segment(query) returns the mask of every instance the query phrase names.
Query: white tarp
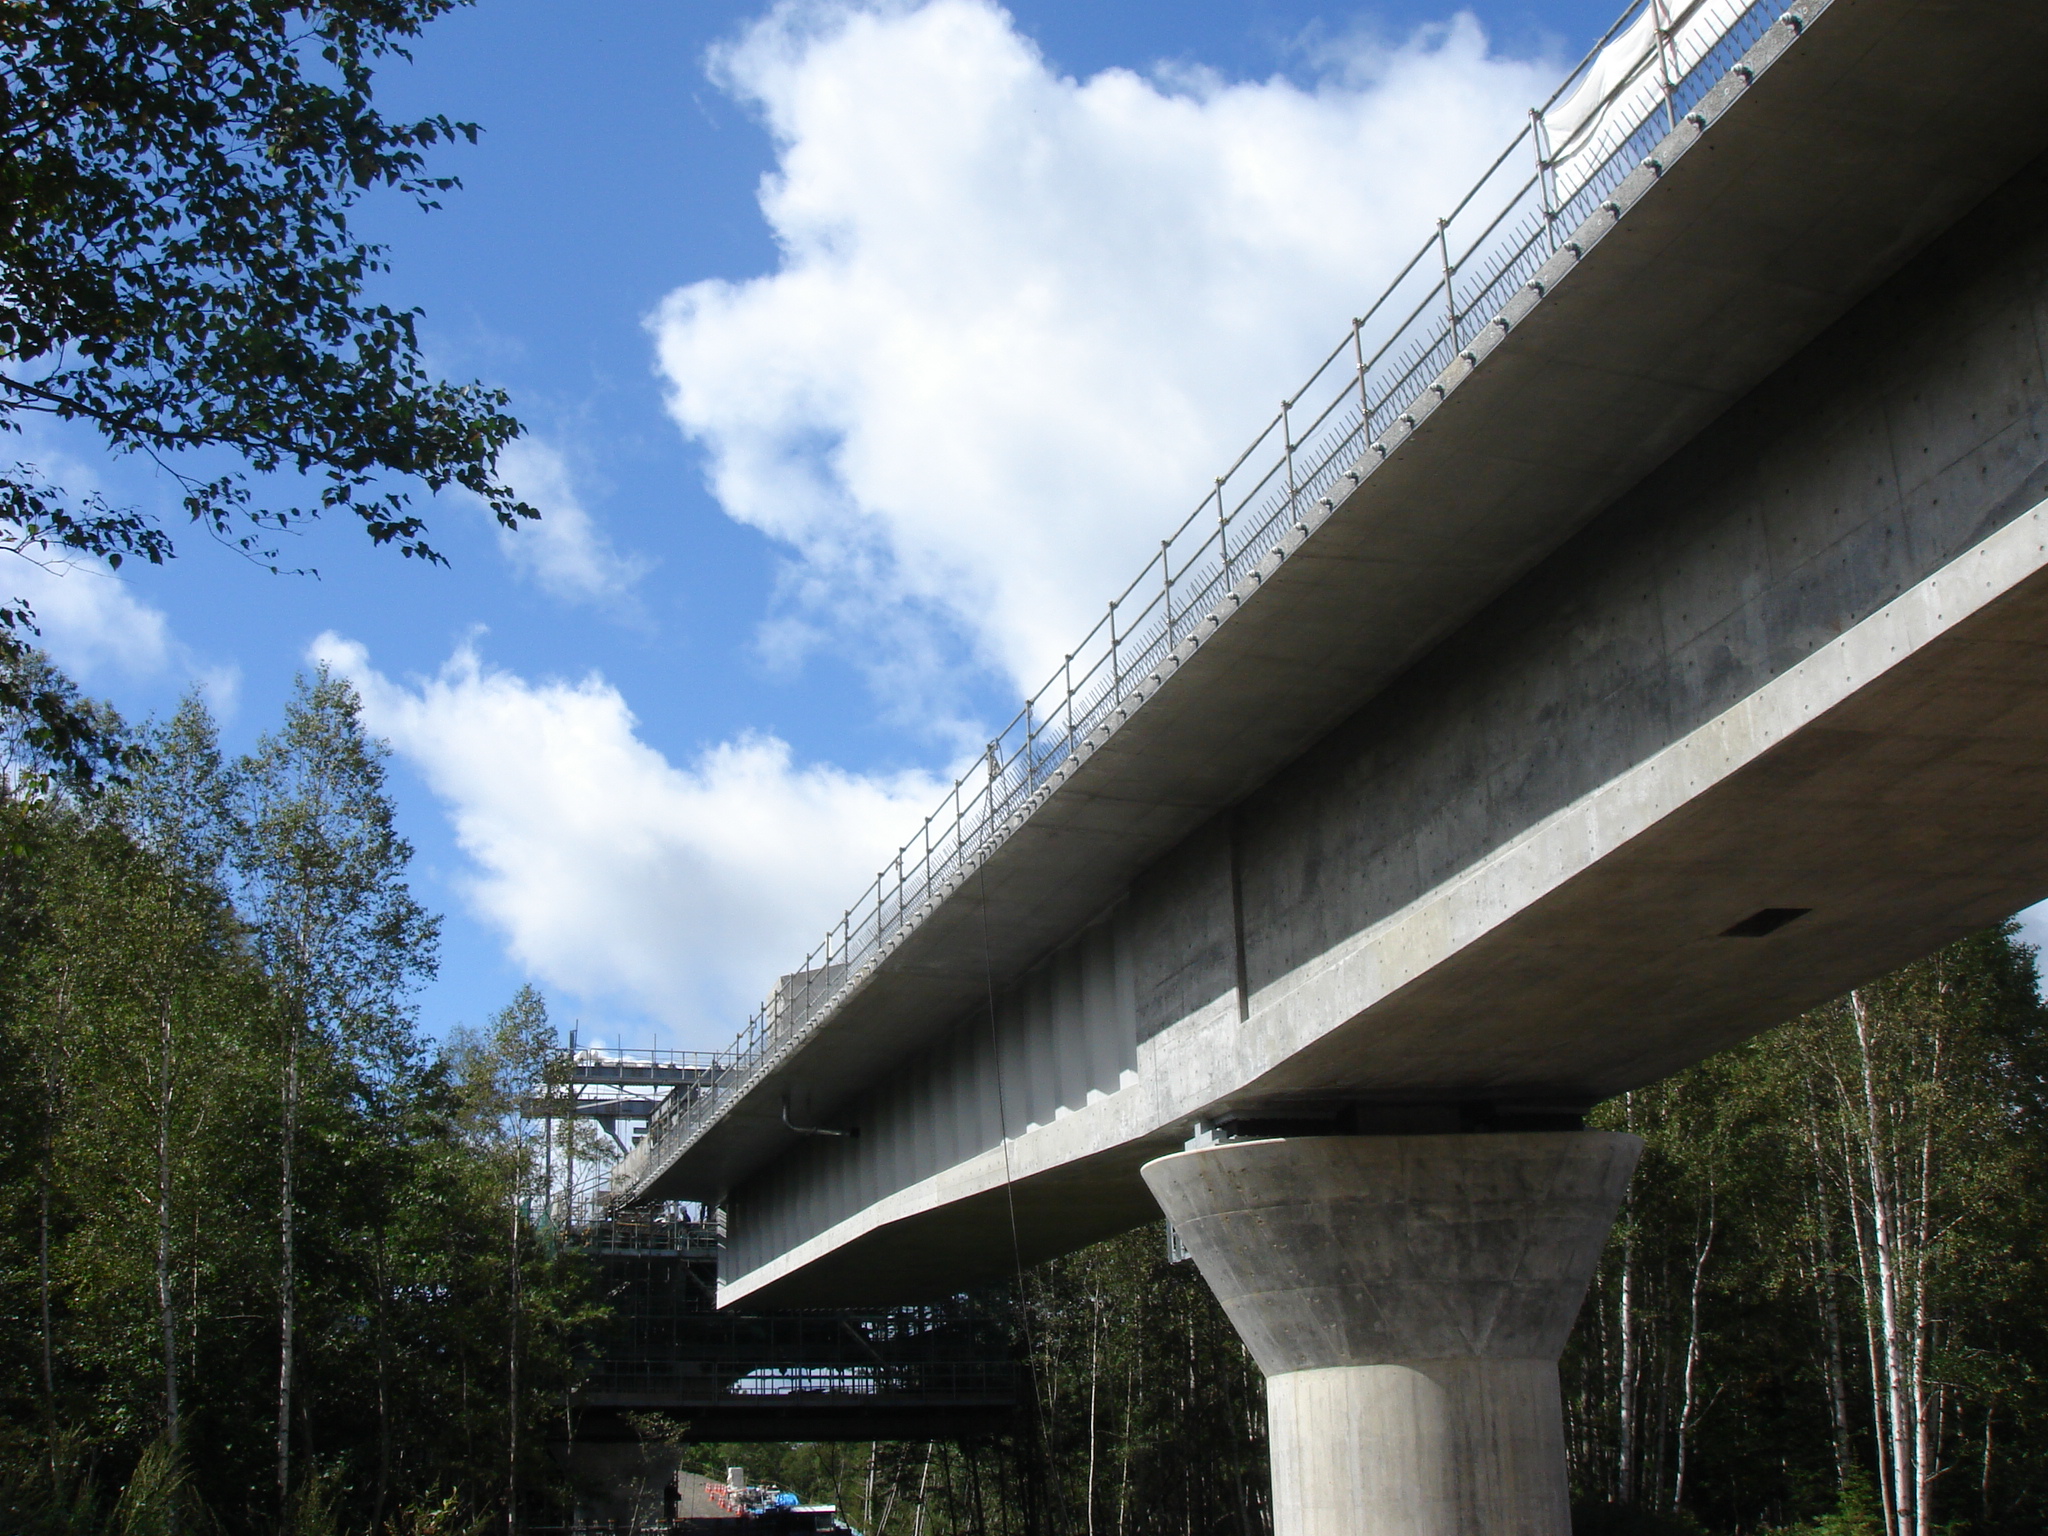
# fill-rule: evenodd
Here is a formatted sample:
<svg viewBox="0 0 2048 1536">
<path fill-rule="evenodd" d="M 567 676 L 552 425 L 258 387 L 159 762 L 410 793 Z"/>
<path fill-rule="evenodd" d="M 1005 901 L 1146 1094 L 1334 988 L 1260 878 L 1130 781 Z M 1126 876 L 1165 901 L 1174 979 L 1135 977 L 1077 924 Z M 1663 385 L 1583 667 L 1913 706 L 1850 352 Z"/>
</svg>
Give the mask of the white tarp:
<svg viewBox="0 0 2048 1536">
<path fill-rule="evenodd" d="M 1563 206 L 1591 179 L 1610 152 L 1653 115 L 1663 115 L 1667 84 L 1682 80 L 1750 8 L 1754 0 L 1648 0 L 1641 15 L 1592 60 L 1574 90 L 1542 116 L 1546 159 L 1552 167 L 1556 205 Z"/>
</svg>

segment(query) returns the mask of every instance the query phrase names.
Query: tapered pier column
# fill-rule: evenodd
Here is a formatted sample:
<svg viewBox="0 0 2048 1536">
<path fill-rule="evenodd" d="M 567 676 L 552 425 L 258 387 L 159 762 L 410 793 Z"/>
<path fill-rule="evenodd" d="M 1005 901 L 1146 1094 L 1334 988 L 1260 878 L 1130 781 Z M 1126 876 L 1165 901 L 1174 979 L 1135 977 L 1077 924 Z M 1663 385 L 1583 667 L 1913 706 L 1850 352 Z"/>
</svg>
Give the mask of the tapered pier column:
<svg viewBox="0 0 2048 1536">
<path fill-rule="evenodd" d="M 1317 1136 L 1231 1142 L 1161 1158 L 1144 1167 L 1146 1180 L 1267 1378 L 1276 1536 L 1570 1536 L 1557 1363 L 1642 1146 L 1626 1134 L 1567 1131 L 1465 1135 Z"/>
</svg>

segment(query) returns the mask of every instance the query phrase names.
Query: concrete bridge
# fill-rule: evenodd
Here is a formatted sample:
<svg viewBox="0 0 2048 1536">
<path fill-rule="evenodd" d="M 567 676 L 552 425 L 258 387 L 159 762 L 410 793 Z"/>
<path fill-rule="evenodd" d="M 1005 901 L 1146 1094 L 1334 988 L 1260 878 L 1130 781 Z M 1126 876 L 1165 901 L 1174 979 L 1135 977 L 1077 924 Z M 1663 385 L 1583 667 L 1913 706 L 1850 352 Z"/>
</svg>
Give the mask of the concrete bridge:
<svg viewBox="0 0 2048 1536">
<path fill-rule="evenodd" d="M 920 879 L 876 882 L 871 931 L 854 920 L 783 987 L 721 1074 L 672 1094 L 616 1178 L 621 1198 L 719 1201 L 730 1223 L 723 1299 L 851 1306 L 940 1295 L 1167 1212 L 1269 1376 L 1280 1532 L 1565 1532 L 1555 1366 L 1637 1148 L 1579 1128 L 1592 1102 L 1664 1075 L 2048 894 L 2048 100 L 2048 7 L 1997 0 L 1798 0 L 1791 8 L 1650 6 L 1660 84 L 1650 117 L 1620 124 L 1606 171 L 1561 188 L 1537 118 L 1536 234 L 1497 261 L 1441 237 L 1445 329 L 1367 357 L 1376 336 L 1355 325 L 1358 408 L 1297 432 L 1298 395 L 1280 413 L 1286 472 L 1269 539 L 1230 553 L 1234 512 L 1219 481 L 1220 559 L 1165 569 L 1165 628 L 1110 641 L 1109 684 L 1027 710 L 1016 754 L 992 753 L 972 831 L 925 828 Z"/>
</svg>

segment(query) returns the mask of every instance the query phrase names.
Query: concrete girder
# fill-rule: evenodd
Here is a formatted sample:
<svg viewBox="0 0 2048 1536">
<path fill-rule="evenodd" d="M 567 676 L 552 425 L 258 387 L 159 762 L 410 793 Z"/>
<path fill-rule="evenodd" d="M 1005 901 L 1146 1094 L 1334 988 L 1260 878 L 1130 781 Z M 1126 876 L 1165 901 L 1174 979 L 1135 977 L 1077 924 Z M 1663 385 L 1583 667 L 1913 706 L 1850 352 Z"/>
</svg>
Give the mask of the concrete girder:
<svg viewBox="0 0 2048 1536">
<path fill-rule="evenodd" d="M 1137 878 L 1433 652 L 1886 278 L 2048 143 L 2048 111 L 2035 84 L 2048 66 L 2048 11 L 1976 0 L 1803 0 L 1746 63 L 1753 80 L 1728 77 L 1707 104 L 1705 128 L 1689 122 L 1573 238 L 1506 313 L 1508 329 L 1444 375 L 1445 395 L 1361 464 L 1362 481 L 1265 576 L 1231 597 L 1228 621 L 1184 645 L 1142 702 L 960 886 L 935 904 L 838 1006 L 685 1148 L 645 1146 L 624 1172 L 637 1198 L 718 1198 L 791 1149 L 779 1108 L 792 1099 L 810 1123 L 832 1123 L 842 1107 L 922 1053 L 982 999 L 990 977 L 1003 987 L 1120 899 Z"/>
</svg>

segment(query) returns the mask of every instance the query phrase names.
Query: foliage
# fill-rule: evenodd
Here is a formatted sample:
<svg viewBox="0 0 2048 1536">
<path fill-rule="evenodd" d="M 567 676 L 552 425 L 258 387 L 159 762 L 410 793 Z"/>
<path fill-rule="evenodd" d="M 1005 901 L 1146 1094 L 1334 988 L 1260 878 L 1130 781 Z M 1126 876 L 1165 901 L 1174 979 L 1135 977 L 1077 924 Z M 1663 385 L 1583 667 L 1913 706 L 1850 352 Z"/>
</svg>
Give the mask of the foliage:
<svg viewBox="0 0 2048 1536">
<path fill-rule="evenodd" d="M 571 1373 L 570 1340 L 589 1323 L 588 1283 L 576 1259 L 529 1240 L 516 1245 L 530 1148 L 496 1130 L 482 1134 L 455 1064 L 419 1039 L 405 990 L 430 952 L 431 921 L 404 889 L 404 849 L 345 684 L 304 679 L 283 728 L 242 761 L 225 761 L 199 704 L 139 736 L 149 755 L 119 793 L 79 799 L 53 790 L 38 761 L 14 757 L 0 795 L 0 1317 L 0 1528 L 27 1532 L 325 1530 L 469 1531 L 482 1516 L 501 1521 L 515 1424 L 535 1507 L 552 1495 L 539 1425 L 558 1410 Z M 547 1037 L 544 1006 L 522 998 L 518 1061 L 499 1060 L 487 1034 L 462 1065 L 517 1095 Z M 294 1301 L 290 1487 L 281 1518 L 274 1472 L 281 1301 Z M 281 1083 L 293 1050 L 299 1065 L 294 1135 L 280 1138 Z M 279 1173 L 288 1151 L 299 1176 L 281 1210 Z M 520 1391 L 512 1388 L 511 1321 L 517 1320 Z"/>
<path fill-rule="evenodd" d="M 0 611 L 0 763 L 17 788 L 62 792 L 88 791 L 102 771 L 132 768 L 140 762 L 139 750 L 127 739 L 112 711 L 87 698 L 40 652 L 15 643 L 7 634 L 7 611 Z M 0 545 L 4 545 L 4 525 L 0 525 Z"/>
<path fill-rule="evenodd" d="M 263 738 L 225 786 L 239 816 L 228 866 L 253 945 L 270 975 L 284 987 L 301 1028 L 347 1060 L 369 1086 L 406 1072 L 413 1043 L 406 1000 L 411 989 L 434 974 L 439 922 L 412 898 L 402 879 L 413 850 L 397 833 L 383 779 L 388 749 L 366 735 L 355 690 L 322 666 L 310 678 L 300 677 L 279 731 Z"/>
<path fill-rule="evenodd" d="M 2040 1092 L 2048 1019 L 2037 996 L 2032 954 L 2007 927 L 1967 938 L 1731 1052 L 1602 1108 L 1600 1123 L 1644 1135 L 1647 1151 L 1564 1364 L 1573 1475 L 1586 1508 L 1686 1514 L 1711 1531 L 1795 1530 L 1830 1536 L 1919 1536 L 1964 1519 L 1979 1533 L 2038 1529 L 2048 1495 L 2048 1407 L 2036 1372 L 2048 1307 L 2040 1276 L 2048 1129 Z"/>
<path fill-rule="evenodd" d="M 323 513 L 356 517 L 374 542 L 435 561 L 406 482 L 468 488 L 508 527 L 533 514 L 494 475 L 497 454 L 519 431 L 501 392 L 435 380 L 423 366 L 414 312 L 367 301 L 364 288 L 385 267 L 380 249 L 355 238 L 348 216 L 364 192 L 387 188 L 428 208 L 456 182 L 427 171 L 427 151 L 478 131 L 440 115 L 394 123 L 374 106 L 374 74 L 456 0 L 0 0 L 0 432 L 38 417 L 87 424 L 115 454 L 143 454 L 176 477 L 187 520 L 274 570 L 276 535 Z M 28 558 L 165 561 L 175 547 L 155 516 L 51 485 L 32 463 L 0 468 L 0 548 Z M 18 671 L 35 621 L 19 597 L 0 608 L 0 709 L 35 723 L 69 775 L 87 780 L 114 755 L 90 715 Z M 252 488 L 250 476 L 284 478 L 281 500 Z"/>
</svg>

